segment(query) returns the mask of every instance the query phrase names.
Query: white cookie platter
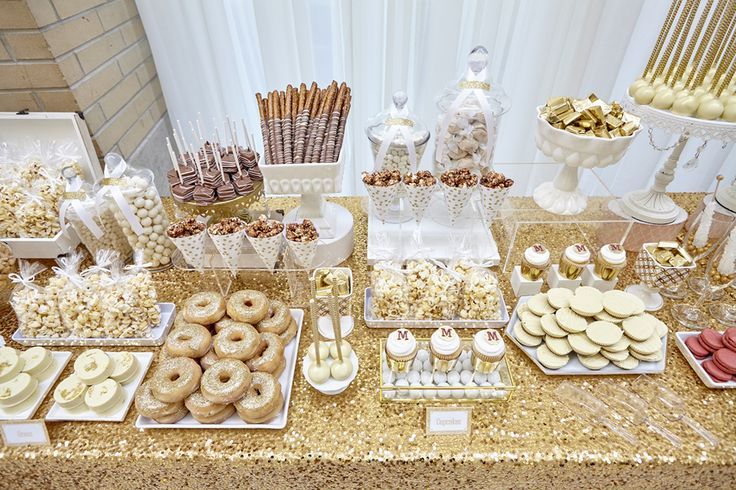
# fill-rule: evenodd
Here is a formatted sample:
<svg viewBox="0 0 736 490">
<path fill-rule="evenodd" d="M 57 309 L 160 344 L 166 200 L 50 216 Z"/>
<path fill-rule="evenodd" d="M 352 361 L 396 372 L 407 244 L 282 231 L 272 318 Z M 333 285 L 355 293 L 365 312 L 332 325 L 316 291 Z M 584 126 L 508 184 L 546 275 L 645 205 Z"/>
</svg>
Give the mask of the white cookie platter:
<svg viewBox="0 0 736 490">
<path fill-rule="evenodd" d="M 606 366 L 599 370 L 591 370 L 582 365 L 574 352 L 569 353 L 570 360 L 566 365 L 559 369 L 550 369 L 542 365 L 538 360 L 536 354 L 537 347 L 529 347 L 524 345 L 517 340 L 513 331 L 514 326 L 519 319 L 517 313 L 517 309 L 529 300 L 531 296 L 521 296 L 518 301 L 504 334 L 527 355 L 541 371 L 548 375 L 624 375 L 657 374 L 664 372 L 666 365 L 667 339 L 666 335 L 662 340 L 662 358 L 656 362 L 648 362 L 640 361 L 636 369 L 626 370 L 618 367 L 611 362 Z"/>
</svg>

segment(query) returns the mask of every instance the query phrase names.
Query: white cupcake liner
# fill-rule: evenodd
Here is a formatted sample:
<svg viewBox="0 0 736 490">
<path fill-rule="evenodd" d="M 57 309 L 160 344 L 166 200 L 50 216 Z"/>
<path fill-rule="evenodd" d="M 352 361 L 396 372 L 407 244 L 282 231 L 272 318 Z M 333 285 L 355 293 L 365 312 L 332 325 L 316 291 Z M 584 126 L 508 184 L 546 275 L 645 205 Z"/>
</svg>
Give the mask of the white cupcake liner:
<svg viewBox="0 0 736 490">
<path fill-rule="evenodd" d="M 204 253 L 207 234 L 203 229 L 200 233 L 190 236 L 174 238 L 169 237 L 170 239 L 180 251 L 185 261 L 197 270 L 201 272 L 204 268 L 204 263 L 205 255 Z"/>
<path fill-rule="evenodd" d="M 222 257 L 224 265 L 229 269 L 234 277 L 237 273 L 240 254 L 245 233 L 243 230 L 237 232 L 223 235 L 209 234 L 216 248 Z"/>
<path fill-rule="evenodd" d="M 305 242 L 294 241 L 286 239 L 286 241 L 298 264 L 306 268 L 310 268 L 316 254 L 318 242 L 318 239 Z"/>
<path fill-rule="evenodd" d="M 281 246 L 283 239 L 283 235 L 280 233 L 271 237 L 259 238 L 255 238 L 246 234 L 246 236 L 260 258 L 269 269 L 273 270 L 279 255 Z"/>
<path fill-rule="evenodd" d="M 366 188 L 378 217 L 383 221 L 386 220 L 390 208 L 397 195 L 401 183 L 397 183 L 390 186 L 379 186 L 364 184 Z"/>
<path fill-rule="evenodd" d="M 468 203 L 475 189 L 474 187 L 453 187 L 442 183 L 443 193 L 445 201 L 449 214 L 453 221 L 460 217 L 465 207 Z"/>
<path fill-rule="evenodd" d="M 510 187 L 500 188 L 490 188 L 480 185 L 481 202 L 484 215 L 487 221 L 493 220 L 503 206 L 510 190 Z"/>
<path fill-rule="evenodd" d="M 421 221 L 427 208 L 431 201 L 431 199 L 436 187 L 436 183 L 430 186 L 413 186 L 404 185 L 412 213 L 417 223 Z"/>
</svg>

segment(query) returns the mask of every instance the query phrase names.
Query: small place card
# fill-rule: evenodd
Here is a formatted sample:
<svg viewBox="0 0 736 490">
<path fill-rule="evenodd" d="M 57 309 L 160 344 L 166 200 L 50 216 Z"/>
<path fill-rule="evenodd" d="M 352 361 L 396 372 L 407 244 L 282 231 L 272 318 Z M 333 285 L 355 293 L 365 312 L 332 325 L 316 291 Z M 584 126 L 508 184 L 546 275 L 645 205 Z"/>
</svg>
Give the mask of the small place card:
<svg viewBox="0 0 736 490">
<path fill-rule="evenodd" d="M 44 420 L 40 419 L 38 420 L 8 421 L 0 421 L 0 432 L 5 446 L 43 445 L 49 445 L 51 444 Z"/>
<path fill-rule="evenodd" d="M 472 407 L 426 407 L 426 433 L 429 435 L 469 435 L 471 431 L 471 417 Z"/>
</svg>

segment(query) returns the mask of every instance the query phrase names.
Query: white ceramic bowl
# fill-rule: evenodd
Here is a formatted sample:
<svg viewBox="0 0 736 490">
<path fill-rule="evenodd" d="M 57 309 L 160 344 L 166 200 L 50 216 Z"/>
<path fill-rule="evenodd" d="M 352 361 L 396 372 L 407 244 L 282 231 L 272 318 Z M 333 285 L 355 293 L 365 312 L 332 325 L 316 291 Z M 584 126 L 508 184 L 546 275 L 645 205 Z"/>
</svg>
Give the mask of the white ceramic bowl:
<svg viewBox="0 0 736 490">
<path fill-rule="evenodd" d="M 267 194 L 272 195 L 319 194 L 329 194 L 341 192 L 344 167 L 343 162 L 344 151 L 341 152 L 337 162 L 329 163 L 272 164 L 266 164 L 262 158 L 259 167 L 264 178 L 264 186 Z"/>
<path fill-rule="evenodd" d="M 567 131 L 555 128 L 541 117 L 543 106 L 538 106 L 537 111 L 537 121 L 535 139 L 537 147 L 547 156 L 555 161 L 572 167 L 593 168 L 602 168 L 618 162 L 626 152 L 635 138 L 641 130 L 641 126 L 631 136 L 609 139 L 587 136 L 576 135 Z"/>
</svg>

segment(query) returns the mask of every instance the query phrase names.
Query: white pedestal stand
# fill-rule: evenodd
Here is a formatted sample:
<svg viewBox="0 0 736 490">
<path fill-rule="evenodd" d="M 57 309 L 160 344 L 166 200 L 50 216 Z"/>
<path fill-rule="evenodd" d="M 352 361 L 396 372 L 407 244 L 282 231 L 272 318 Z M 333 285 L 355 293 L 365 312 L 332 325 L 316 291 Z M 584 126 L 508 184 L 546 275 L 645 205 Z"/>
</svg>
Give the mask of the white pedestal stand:
<svg viewBox="0 0 736 490">
<path fill-rule="evenodd" d="M 582 274 L 582 285 L 593 287 L 602 292 L 613 290 L 618 282 L 618 278 L 611 280 L 605 280 L 596 275 L 594 271 L 594 264 L 588 264 Z"/>
<path fill-rule="evenodd" d="M 666 193 L 667 186 L 674 180 L 676 169 L 683 151 L 689 139 L 693 137 L 707 141 L 713 139 L 727 142 L 736 140 L 736 124 L 723 121 L 712 121 L 682 116 L 650 106 L 636 104 L 628 95 L 625 100 L 626 110 L 642 118 L 642 122 L 650 126 L 650 144 L 654 146 L 651 137 L 651 128 L 659 128 L 671 133 L 680 135 L 666 162 L 656 174 L 654 183 L 650 189 L 634 191 L 627 194 L 618 201 L 619 208 L 626 214 L 640 221 L 652 224 L 671 224 L 685 213 Z M 699 156 L 702 146 L 696 153 L 694 159 Z"/>
<path fill-rule="evenodd" d="M 543 284 L 543 279 L 539 279 L 535 281 L 530 281 L 522 276 L 520 266 L 515 266 L 512 274 L 511 281 L 513 291 L 516 297 L 535 295 L 540 292 Z"/>
<path fill-rule="evenodd" d="M 547 283 L 551 289 L 557 287 L 569 289 L 574 291 L 582 282 L 582 278 L 572 280 L 567 278 L 563 276 L 559 273 L 559 264 L 553 264 L 548 272 L 547 277 Z"/>
<path fill-rule="evenodd" d="M 664 297 L 660 294 L 658 289 L 649 287 L 645 284 L 641 283 L 626 286 L 625 291 L 641 299 L 644 303 L 646 311 L 658 311 L 664 306 Z"/>
</svg>

